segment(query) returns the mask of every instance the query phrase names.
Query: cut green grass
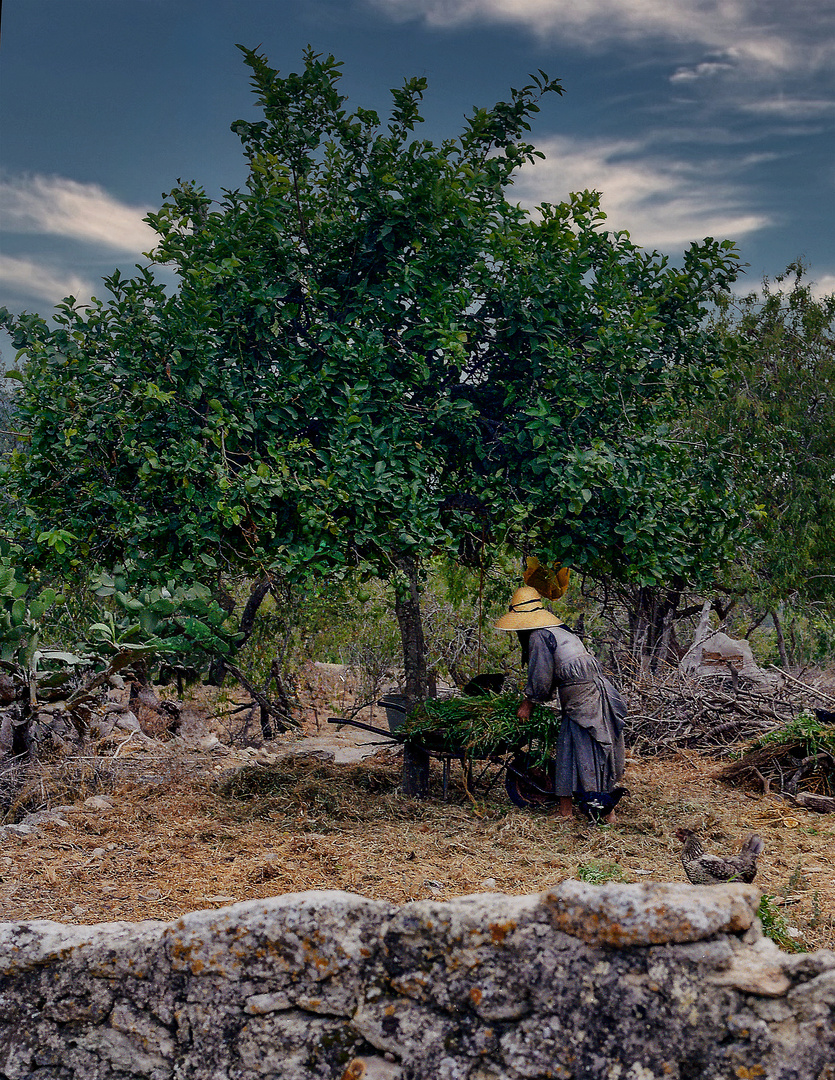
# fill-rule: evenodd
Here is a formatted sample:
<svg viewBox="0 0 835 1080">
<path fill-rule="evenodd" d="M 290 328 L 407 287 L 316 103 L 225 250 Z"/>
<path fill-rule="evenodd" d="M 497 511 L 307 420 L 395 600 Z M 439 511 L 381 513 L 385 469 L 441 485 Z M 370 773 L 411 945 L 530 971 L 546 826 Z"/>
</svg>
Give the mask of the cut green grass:
<svg viewBox="0 0 835 1080">
<path fill-rule="evenodd" d="M 559 730 L 560 713 L 536 704 L 528 721 L 521 721 L 516 714 L 523 698 L 512 693 L 479 697 L 458 697 L 430 700 L 420 705 L 406 720 L 403 730 L 404 734 L 425 744 L 429 749 L 457 753 L 474 758 L 505 752 L 530 743 L 536 750 L 531 762 L 534 766 L 543 763 L 551 756 Z"/>
<path fill-rule="evenodd" d="M 616 882 L 624 882 L 624 870 L 618 863 L 598 860 L 593 860 L 588 863 L 579 865 L 577 875 L 579 880 L 591 884 L 603 884 L 611 881 Z"/>
</svg>

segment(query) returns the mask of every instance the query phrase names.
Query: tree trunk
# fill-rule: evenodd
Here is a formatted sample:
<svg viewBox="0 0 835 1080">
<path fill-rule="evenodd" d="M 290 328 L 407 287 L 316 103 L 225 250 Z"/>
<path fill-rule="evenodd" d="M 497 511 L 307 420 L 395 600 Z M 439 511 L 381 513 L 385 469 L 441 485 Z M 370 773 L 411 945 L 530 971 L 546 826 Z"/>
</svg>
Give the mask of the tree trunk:
<svg viewBox="0 0 835 1080">
<path fill-rule="evenodd" d="M 418 562 L 413 556 L 401 556 L 396 562 L 397 569 L 405 575 L 409 587 L 396 593 L 395 611 L 401 635 L 404 665 L 404 690 L 407 710 L 413 709 L 415 705 L 429 696 L 429 682 L 426 664 L 425 645 L 421 614 L 418 581 Z M 403 794 L 423 799 L 428 793 L 429 771 L 429 755 L 422 749 L 413 745 L 405 744 L 402 778 Z"/>
<path fill-rule="evenodd" d="M 253 631 L 256 616 L 260 606 L 270 589 L 272 580 L 266 575 L 253 586 L 240 619 L 239 630 L 244 636 L 237 646 L 235 652 L 239 651 L 246 643 Z M 212 659 L 207 679 L 208 685 L 222 686 L 226 673 L 226 664 L 223 655 L 216 655 Z"/>
<path fill-rule="evenodd" d="M 401 556 L 397 561 L 396 566 L 407 578 L 408 588 L 396 594 L 395 611 L 400 631 L 403 651 L 406 708 L 410 709 L 428 697 L 429 687 L 418 583 L 418 562 L 413 556 Z"/>
<path fill-rule="evenodd" d="M 634 593 L 629 612 L 630 647 L 633 658 L 644 668 L 656 673 L 662 663 L 678 659 L 675 653 L 675 622 L 681 597 L 681 586 L 677 584 L 665 589 L 653 586 L 641 586 Z"/>
<path fill-rule="evenodd" d="M 30 726 L 33 714 L 27 698 L 23 704 L 19 719 L 13 719 L 11 723 L 12 737 L 12 744 L 10 750 L 10 755 L 13 761 L 30 761 L 32 757 L 32 743 L 30 735 Z"/>
<path fill-rule="evenodd" d="M 423 748 L 405 742 L 404 748 L 402 775 L 402 789 L 404 795 L 422 799 L 428 797 L 429 785 L 429 765 L 430 759 L 428 753 Z"/>
<path fill-rule="evenodd" d="M 790 666 L 781 620 L 775 608 L 771 613 L 775 628 L 776 638 L 779 653 L 782 665 L 787 671 Z"/>
</svg>

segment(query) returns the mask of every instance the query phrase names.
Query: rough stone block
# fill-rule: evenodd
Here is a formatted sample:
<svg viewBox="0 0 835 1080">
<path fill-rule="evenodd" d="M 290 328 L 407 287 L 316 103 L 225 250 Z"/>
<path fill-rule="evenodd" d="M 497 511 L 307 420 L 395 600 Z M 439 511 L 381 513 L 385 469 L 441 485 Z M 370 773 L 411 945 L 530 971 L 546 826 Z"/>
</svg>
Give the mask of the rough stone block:
<svg viewBox="0 0 835 1080">
<path fill-rule="evenodd" d="M 753 887 L 736 884 L 713 888 L 661 884 L 593 886 L 571 880 L 540 896 L 483 895 L 395 906 L 340 892 L 309 892 L 192 913 L 175 921 L 81 927 L 45 922 L 0 924 L 0 1080 L 424 1080 L 720 1080 L 754 1076 L 769 1080 L 835 1080 L 835 953 L 787 956 L 761 935 L 755 914 L 759 895 Z"/>
</svg>

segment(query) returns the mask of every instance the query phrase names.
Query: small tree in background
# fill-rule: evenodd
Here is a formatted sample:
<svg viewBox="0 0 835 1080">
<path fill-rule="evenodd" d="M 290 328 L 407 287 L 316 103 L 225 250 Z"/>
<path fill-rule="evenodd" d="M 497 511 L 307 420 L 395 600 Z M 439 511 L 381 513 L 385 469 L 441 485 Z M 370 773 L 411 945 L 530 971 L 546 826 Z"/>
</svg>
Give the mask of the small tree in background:
<svg viewBox="0 0 835 1080">
<path fill-rule="evenodd" d="M 697 411 L 696 422 L 714 438 L 732 442 L 735 473 L 756 506 L 757 546 L 750 545 L 736 564 L 736 576 L 729 582 L 739 594 L 746 593 L 761 612 L 773 614 L 783 664 L 793 661 L 791 642 L 792 608 L 816 608 L 821 617 L 831 616 L 835 597 L 835 486 L 835 294 L 816 296 L 802 262 L 794 262 L 773 283 L 766 279 L 760 292 L 721 301 L 716 320 L 729 361 L 722 394 L 710 412 Z M 785 604 L 789 626 L 784 638 L 781 612 Z"/>
<path fill-rule="evenodd" d="M 728 443 L 715 430 L 694 432 L 686 421 L 696 403 L 714 399 L 723 361 L 721 336 L 706 321 L 714 300 L 728 288 L 738 270 L 733 244 L 709 239 L 688 249 L 681 269 L 633 244 L 625 233 L 605 233 L 597 195 L 586 193 L 558 206 L 541 206 L 539 219 L 523 222 L 502 248 L 503 290 L 486 296 L 483 310 L 470 317 L 466 365 L 457 395 L 471 404 L 476 418 L 467 454 L 473 463 L 476 491 L 512 525 L 521 549 L 613 583 L 630 607 L 632 645 L 638 655 L 662 656 L 683 585 L 709 581 L 743 542 L 744 512 L 726 457 Z"/>
</svg>

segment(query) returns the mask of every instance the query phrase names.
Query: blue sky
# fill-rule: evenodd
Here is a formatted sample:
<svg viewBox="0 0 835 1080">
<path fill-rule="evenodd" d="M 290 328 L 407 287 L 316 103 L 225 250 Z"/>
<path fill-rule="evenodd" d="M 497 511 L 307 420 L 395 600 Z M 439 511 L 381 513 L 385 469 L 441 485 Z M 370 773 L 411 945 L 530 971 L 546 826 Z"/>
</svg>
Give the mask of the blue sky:
<svg viewBox="0 0 835 1080">
<path fill-rule="evenodd" d="M 306 44 L 344 61 L 343 89 L 352 103 L 387 112 L 390 89 L 412 74 L 428 78 L 424 133 L 437 140 L 458 133 L 472 107 L 492 105 L 539 68 L 562 80 L 566 95 L 547 99 L 532 136 L 548 160 L 521 174 L 515 188 L 520 202 L 559 201 L 572 190 L 600 189 L 611 228 L 628 229 L 636 242 L 679 258 L 689 242 L 708 235 L 736 240 L 748 268 L 743 291 L 803 256 L 821 293 L 835 291 L 835 4 L 830 0 L 71 0 L 4 0 L 0 61 L 0 305 L 48 313 L 64 295 L 102 295 L 101 278 L 116 267 L 128 272 L 154 241 L 142 219 L 179 178 L 196 180 L 214 196 L 244 181 L 243 157 L 229 124 L 256 111 L 237 43 L 260 48 L 280 71 L 298 70 Z"/>
</svg>

